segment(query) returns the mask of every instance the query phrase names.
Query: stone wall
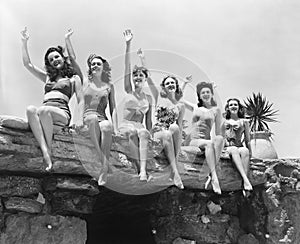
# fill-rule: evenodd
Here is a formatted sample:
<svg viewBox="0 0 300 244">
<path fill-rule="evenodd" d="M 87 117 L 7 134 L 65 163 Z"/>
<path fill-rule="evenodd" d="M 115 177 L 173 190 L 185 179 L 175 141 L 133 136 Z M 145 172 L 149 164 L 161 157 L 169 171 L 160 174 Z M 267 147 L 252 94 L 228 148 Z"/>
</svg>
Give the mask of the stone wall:
<svg viewBox="0 0 300 244">
<path fill-rule="evenodd" d="M 137 220 L 143 216 L 143 222 L 148 222 L 148 234 L 157 243 L 199 243 L 203 244 L 222 243 L 265 243 L 269 244 L 288 243 L 300 243 L 300 215 L 299 183 L 299 160 L 270 160 L 251 162 L 250 181 L 255 186 L 253 194 L 248 198 L 243 197 L 241 190 L 242 181 L 239 175 L 233 167 L 229 156 L 223 155 L 217 169 L 223 194 L 217 197 L 210 189 L 204 190 L 207 171 L 203 156 L 197 148 L 184 147 L 180 156 L 182 178 L 186 189 L 180 190 L 174 187 L 167 187 L 172 184 L 166 179 L 159 186 L 155 182 L 140 183 L 133 161 L 125 156 L 128 151 L 127 139 L 119 136 L 114 136 L 110 162 L 113 171 L 108 180 L 108 188 L 98 187 L 96 179 L 99 169 L 98 159 L 92 144 L 84 133 L 78 133 L 69 129 L 60 130 L 54 137 L 52 153 L 54 165 L 51 173 L 46 172 L 41 153 L 27 123 L 20 119 L 6 116 L 1 116 L 0 124 L 0 243 L 86 243 L 93 243 L 87 234 L 88 224 L 102 227 L 94 231 L 105 236 L 107 219 L 126 217 Z M 158 142 L 151 142 L 151 149 L 149 153 L 148 171 L 155 177 L 167 175 L 168 167 L 161 146 Z M 127 243 L 142 243 L 137 234 L 135 241 L 129 238 Z M 108 239 L 98 239 L 98 243 L 113 243 Z M 115 236 L 111 236 L 111 241 L 118 243 Z M 137 196 L 126 195 L 121 193 L 131 193 Z M 138 196 L 144 192 L 152 194 Z M 120 230 L 114 229 L 115 234 Z"/>
</svg>

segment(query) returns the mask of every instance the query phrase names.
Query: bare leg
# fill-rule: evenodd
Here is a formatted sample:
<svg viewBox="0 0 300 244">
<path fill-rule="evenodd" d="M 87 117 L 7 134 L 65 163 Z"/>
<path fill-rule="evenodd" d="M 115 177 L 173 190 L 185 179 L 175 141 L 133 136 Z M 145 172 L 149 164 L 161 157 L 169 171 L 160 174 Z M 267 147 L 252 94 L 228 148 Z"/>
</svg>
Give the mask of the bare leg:
<svg viewBox="0 0 300 244">
<path fill-rule="evenodd" d="M 218 163 L 220 159 L 221 154 L 224 146 L 224 138 L 221 136 L 216 136 L 214 140 L 215 151 L 216 163 Z"/>
<path fill-rule="evenodd" d="M 221 194 L 221 190 L 216 172 L 216 155 L 214 143 L 210 140 L 200 139 L 196 139 L 198 140 L 192 140 L 190 143 L 190 145 L 197 146 L 201 148 L 205 147 L 205 155 L 208 166 L 210 168 L 211 176 L 211 182 L 214 193 Z"/>
<path fill-rule="evenodd" d="M 245 175 L 248 175 L 249 167 L 250 159 L 249 154 L 249 150 L 247 148 L 243 147 L 239 147 L 238 150 L 240 154 L 241 158 L 245 173 L 247 174 Z"/>
<path fill-rule="evenodd" d="M 140 129 L 138 132 L 139 142 L 140 163 L 140 172 L 139 177 L 140 175 L 140 180 L 145 181 L 147 180 L 146 166 L 148 149 L 148 140 L 150 136 L 150 134 L 148 130 L 144 129 Z"/>
<path fill-rule="evenodd" d="M 178 160 L 178 156 L 181 149 L 182 136 L 181 135 L 179 127 L 177 124 L 172 124 L 169 129 L 171 131 L 173 139 L 174 146 L 174 150 L 176 159 L 177 168 L 180 173 L 184 173 L 184 165 L 179 163 Z"/>
<path fill-rule="evenodd" d="M 52 163 L 49 152 L 48 151 L 48 147 L 45 139 L 44 134 L 37 112 L 37 108 L 33 106 L 29 106 L 26 111 L 28 122 L 33 133 L 35 137 L 38 142 L 39 146 L 41 149 L 43 156 L 45 163 L 46 161 L 47 166 L 46 170 L 50 170 L 52 166 Z"/>
<path fill-rule="evenodd" d="M 179 173 L 177 167 L 177 159 L 175 155 L 174 145 L 173 140 L 172 133 L 169 131 L 164 131 L 160 132 L 161 133 L 161 137 L 165 151 L 171 167 L 173 175 L 173 181 L 176 186 L 181 189 L 185 188 L 184 187 Z"/>
<path fill-rule="evenodd" d="M 249 156 L 249 151 L 248 149 L 244 147 L 243 147 L 238 148 L 238 149 L 241 159 L 245 174 L 248 180 L 249 181 L 244 182 L 244 189 L 247 190 L 253 190 L 253 189 L 248 177 L 247 177 L 248 175 L 250 159 Z"/>
<path fill-rule="evenodd" d="M 43 106 L 38 109 L 38 113 L 40 121 L 44 134 L 45 138 L 49 151 L 51 151 L 51 147 L 52 143 L 53 135 L 54 124 L 58 122 L 58 123 L 66 125 L 68 123 L 68 119 L 67 116 L 63 110 L 59 108 L 51 106 Z"/>
<path fill-rule="evenodd" d="M 221 194 L 221 190 L 216 172 L 216 159 L 214 145 L 212 142 L 208 142 L 205 148 L 205 158 L 206 156 L 207 163 L 211 171 L 211 175 L 212 179 L 211 183 L 213 188 L 213 191 L 218 194 Z"/>
<path fill-rule="evenodd" d="M 234 162 L 243 180 L 244 189 L 247 190 L 252 190 L 252 188 L 251 183 L 250 183 L 244 170 L 244 169 L 240 155 L 239 151 L 238 151 L 237 147 L 228 147 L 227 151 L 231 154 L 233 162 Z"/>
<path fill-rule="evenodd" d="M 138 133 L 136 129 L 130 129 L 129 132 L 129 145 L 130 155 L 136 165 L 138 171 L 139 171 L 139 167 L 138 163 L 140 158 L 139 151 L 139 142 Z"/>
<path fill-rule="evenodd" d="M 85 123 L 88 124 L 90 138 L 93 143 L 96 150 L 98 154 L 101 166 L 100 171 L 100 175 L 98 180 L 98 184 L 100 185 L 104 185 L 106 182 L 106 176 L 103 172 L 104 156 L 102 151 L 100 147 L 101 133 L 100 128 L 98 123 L 98 119 L 97 115 L 91 114 L 93 115 L 88 115 L 85 120 Z"/>
<path fill-rule="evenodd" d="M 111 122 L 110 122 L 107 120 L 99 122 L 99 125 L 101 133 L 101 148 L 103 152 L 104 156 L 103 160 L 104 173 L 106 174 L 108 173 L 110 152 L 112 141 L 112 131 L 113 131 Z"/>
<path fill-rule="evenodd" d="M 181 138 L 179 126 L 176 124 L 172 124 L 169 129 L 172 134 L 174 145 L 174 149 L 175 155 L 177 158 L 179 151 L 180 153 L 181 141 L 182 141 Z"/>
</svg>

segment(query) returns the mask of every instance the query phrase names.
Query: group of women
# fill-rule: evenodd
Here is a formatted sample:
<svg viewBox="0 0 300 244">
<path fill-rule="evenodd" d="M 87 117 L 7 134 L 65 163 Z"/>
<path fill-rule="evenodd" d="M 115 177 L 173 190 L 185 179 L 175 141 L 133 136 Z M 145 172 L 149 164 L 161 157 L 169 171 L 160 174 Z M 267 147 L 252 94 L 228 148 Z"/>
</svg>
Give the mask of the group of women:
<svg viewBox="0 0 300 244">
<path fill-rule="evenodd" d="M 29 55 L 27 45 L 29 37 L 26 27 L 21 33 L 23 61 L 26 68 L 39 79 L 45 83 L 45 88 L 43 105 L 38 108 L 31 106 L 27 108 L 28 121 L 32 131 L 41 149 L 48 171 L 52 169 L 51 152 L 51 147 L 54 125 L 69 125 L 71 117 L 68 103 L 73 94 L 76 94 L 80 115 L 79 126 L 86 125 L 89 129 L 89 134 L 98 154 L 101 165 L 101 170 L 97 184 L 102 185 L 106 183 L 109 166 L 110 151 L 113 132 L 118 132 L 128 137 L 130 151 L 128 155 L 138 166 L 140 181 L 146 181 L 150 178 L 146 170 L 146 165 L 148 157 L 148 146 L 149 138 L 161 141 L 171 169 L 171 179 L 178 188 L 184 188 L 179 171 L 178 156 L 182 142 L 182 126 L 185 109 L 192 110 L 192 126 L 188 144 L 204 149 L 206 161 L 210 169 L 209 177 L 214 192 L 221 195 L 221 190 L 215 168 L 223 149 L 228 151 L 243 179 L 243 187 L 245 191 L 251 191 L 252 187 L 247 175 L 251 151 L 249 140 L 249 129 L 248 122 L 244 118 L 244 110 L 238 99 L 228 99 L 225 109 L 225 120 L 222 124 L 221 112 L 213 98 L 214 90 L 212 83 L 204 82 L 197 84 L 196 89 L 198 104 L 196 105 L 182 99 L 184 89 L 191 76 L 186 79 L 182 88 L 180 88 L 178 79 L 170 75 L 164 78 L 160 85 L 160 90 L 156 87 L 146 66 L 144 53 L 139 49 L 138 53 L 143 66 L 134 66 L 131 71 L 130 54 L 131 43 L 133 36 L 130 30 L 123 31 L 126 44 L 124 84 L 126 95 L 124 99 L 123 117 L 118 127 L 117 115 L 115 107 L 115 91 L 111 79 L 111 69 L 108 61 L 98 55 L 93 54 L 87 59 L 88 69 L 86 78 L 76 62 L 76 56 L 70 40 L 73 31 L 69 30 L 65 36 L 66 48 L 69 56 L 65 56 L 61 46 L 48 48 L 44 58 L 45 64 L 45 71 L 32 64 Z M 144 92 L 143 87 L 147 81 L 152 96 Z M 152 125 L 152 108 L 155 108 L 155 115 L 156 121 Z M 214 124 L 216 136 L 212 139 L 210 134 Z M 105 112 L 108 104 L 111 117 L 110 121 Z M 244 137 L 246 148 L 242 143 Z"/>
</svg>

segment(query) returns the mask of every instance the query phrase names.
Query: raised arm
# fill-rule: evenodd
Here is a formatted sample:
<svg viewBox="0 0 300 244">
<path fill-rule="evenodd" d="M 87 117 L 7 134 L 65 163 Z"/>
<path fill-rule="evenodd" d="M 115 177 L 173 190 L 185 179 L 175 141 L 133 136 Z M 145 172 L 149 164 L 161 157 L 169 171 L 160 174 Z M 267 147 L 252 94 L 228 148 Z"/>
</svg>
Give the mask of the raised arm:
<svg viewBox="0 0 300 244">
<path fill-rule="evenodd" d="M 117 131 L 118 122 L 117 115 L 116 107 L 115 102 L 115 92 L 114 87 L 115 86 L 111 85 L 111 89 L 109 95 L 109 107 L 112 120 L 114 131 Z"/>
<path fill-rule="evenodd" d="M 133 91 L 131 81 L 131 71 L 130 54 L 130 49 L 131 41 L 133 37 L 131 30 L 125 30 L 123 33 L 123 34 L 125 38 L 126 44 L 125 61 L 125 66 L 124 83 L 125 92 L 130 93 Z"/>
<path fill-rule="evenodd" d="M 26 28 L 22 31 L 21 31 L 22 49 L 22 57 L 24 66 L 35 76 L 39 79 L 44 82 L 46 82 L 47 76 L 46 72 L 32 64 L 32 63 L 29 56 L 28 47 L 27 43 L 28 43 L 29 36 L 27 31 L 27 27 L 24 27 Z"/>
<path fill-rule="evenodd" d="M 150 72 L 148 70 L 148 75 L 147 82 L 151 92 L 155 100 L 155 105 L 157 104 L 158 96 L 159 96 L 159 92 L 152 79 L 151 76 Z M 141 61 L 142 66 L 148 69 L 147 65 L 146 64 L 146 59 L 144 53 L 140 47 L 137 52 L 138 55 Z"/>
<path fill-rule="evenodd" d="M 73 33 L 73 30 L 71 29 L 69 29 L 67 33 L 65 35 L 65 41 L 66 47 L 68 54 L 70 60 L 73 67 L 75 71 L 79 76 L 82 81 L 83 81 L 83 75 L 81 70 L 77 62 L 76 61 L 76 56 L 72 45 L 71 40 L 70 38 Z"/>
<path fill-rule="evenodd" d="M 182 102 L 185 106 L 185 107 L 191 111 L 195 110 L 194 109 L 194 104 L 183 99 L 181 99 L 180 102 Z M 191 82 L 192 82 L 192 75 L 188 76 L 187 76 L 184 81 L 183 85 L 181 89 L 182 89 L 182 92 L 184 92 L 184 90 L 187 84 Z"/>
<path fill-rule="evenodd" d="M 152 127 L 152 97 L 150 95 L 146 95 L 149 103 L 149 108 L 146 114 L 146 119 L 145 121 L 147 130 L 149 130 L 150 131 Z"/>
<path fill-rule="evenodd" d="M 183 99 L 182 100 L 181 98 L 180 103 L 184 104 L 185 107 L 191 111 L 195 110 L 194 109 L 194 104 Z"/>
<path fill-rule="evenodd" d="M 182 130 L 183 124 L 183 120 L 185 112 L 185 106 L 181 103 L 179 103 L 179 114 L 178 118 L 177 123 L 180 129 L 181 132 Z"/>
<path fill-rule="evenodd" d="M 225 137 L 225 131 L 226 133 L 225 123 L 223 122 L 221 126 L 221 134 L 223 137 L 224 139 Z"/>
<path fill-rule="evenodd" d="M 216 112 L 215 123 L 215 134 L 217 135 L 221 135 L 221 120 L 222 122 L 221 114 L 221 110 L 218 108 L 216 108 Z"/>
<path fill-rule="evenodd" d="M 193 81 L 192 76 L 193 75 L 190 75 L 186 77 L 183 84 L 182 88 L 181 89 L 183 93 L 187 84 L 192 82 Z"/>
<path fill-rule="evenodd" d="M 249 155 L 250 159 L 252 157 L 252 153 L 250 141 L 250 129 L 249 122 L 248 120 L 244 120 L 244 134 L 245 144 L 249 151 Z"/>
<path fill-rule="evenodd" d="M 77 100 L 78 106 L 79 115 L 79 119 L 78 126 L 82 126 L 83 124 L 83 119 L 84 103 L 83 90 L 83 86 L 80 77 L 78 75 L 74 75 L 76 76 L 73 76 L 75 81 L 75 92 Z"/>
</svg>

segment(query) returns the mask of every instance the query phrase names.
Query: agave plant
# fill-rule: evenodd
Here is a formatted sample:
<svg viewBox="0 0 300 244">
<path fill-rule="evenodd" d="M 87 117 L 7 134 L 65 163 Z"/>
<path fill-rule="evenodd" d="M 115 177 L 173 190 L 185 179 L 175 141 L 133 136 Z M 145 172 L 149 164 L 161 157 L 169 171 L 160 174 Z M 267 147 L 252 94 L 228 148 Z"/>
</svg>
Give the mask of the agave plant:
<svg viewBox="0 0 300 244">
<path fill-rule="evenodd" d="M 269 102 L 262 94 L 263 93 L 257 93 L 259 94 L 252 93 L 252 96 L 247 98 L 244 102 L 246 110 L 246 116 L 250 121 L 250 130 L 251 132 L 260 131 L 269 131 L 269 128 L 268 123 L 273 122 L 277 122 L 279 121 L 275 118 L 278 114 L 278 110 L 274 110 L 272 107 L 273 107 L 273 103 Z"/>
</svg>

